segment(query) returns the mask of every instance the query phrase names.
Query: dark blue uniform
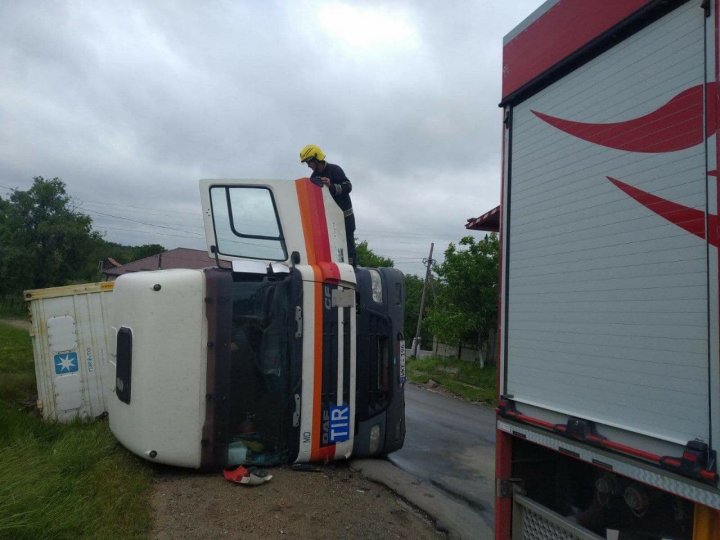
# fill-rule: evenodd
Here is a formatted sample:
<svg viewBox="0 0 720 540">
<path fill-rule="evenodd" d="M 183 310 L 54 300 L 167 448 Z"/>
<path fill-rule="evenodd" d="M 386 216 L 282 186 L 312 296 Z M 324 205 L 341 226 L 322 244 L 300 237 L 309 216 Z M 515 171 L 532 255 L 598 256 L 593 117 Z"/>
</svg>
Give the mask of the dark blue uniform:
<svg viewBox="0 0 720 540">
<path fill-rule="evenodd" d="M 325 162 L 325 166 L 321 172 L 313 172 L 310 179 L 317 179 L 323 177 L 330 179 L 329 191 L 334 200 L 343 212 L 345 217 L 345 226 L 347 238 L 347 253 L 350 264 L 355 265 L 355 244 L 354 240 L 355 222 L 351 200 L 349 194 L 352 189 L 351 183 L 340 166 Z"/>
</svg>

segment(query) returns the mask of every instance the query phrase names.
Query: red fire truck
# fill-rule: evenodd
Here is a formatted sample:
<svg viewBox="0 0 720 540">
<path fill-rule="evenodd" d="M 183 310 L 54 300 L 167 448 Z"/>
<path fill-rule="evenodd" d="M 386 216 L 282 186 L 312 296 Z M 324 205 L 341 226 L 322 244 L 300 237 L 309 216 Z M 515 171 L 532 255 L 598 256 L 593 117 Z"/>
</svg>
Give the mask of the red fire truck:
<svg viewBox="0 0 720 540">
<path fill-rule="evenodd" d="M 682 539 L 719 538 L 720 530 L 716 445 L 720 444 L 720 311 L 718 151 L 719 1 L 583 0 L 549 0 L 504 38 L 502 106 L 504 112 L 501 228 L 502 250 L 498 378 L 496 538 L 602 538 Z"/>
</svg>

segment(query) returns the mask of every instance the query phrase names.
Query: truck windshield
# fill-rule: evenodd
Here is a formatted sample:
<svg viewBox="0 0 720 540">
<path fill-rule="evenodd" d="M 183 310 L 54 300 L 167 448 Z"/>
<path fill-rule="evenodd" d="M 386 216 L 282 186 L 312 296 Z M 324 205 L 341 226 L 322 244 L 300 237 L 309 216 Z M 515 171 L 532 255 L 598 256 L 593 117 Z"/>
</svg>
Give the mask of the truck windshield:
<svg viewBox="0 0 720 540">
<path fill-rule="evenodd" d="M 291 347 L 288 329 L 290 325 L 291 281 L 287 276 L 281 278 L 264 276 L 236 276 L 233 285 L 233 306 L 229 405 L 228 446 L 227 465 L 251 464 L 264 465 L 284 463 L 288 461 L 288 435 L 291 428 L 294 403 L 290 386 L 291 377 L 290 366 Z"/>
</svg>

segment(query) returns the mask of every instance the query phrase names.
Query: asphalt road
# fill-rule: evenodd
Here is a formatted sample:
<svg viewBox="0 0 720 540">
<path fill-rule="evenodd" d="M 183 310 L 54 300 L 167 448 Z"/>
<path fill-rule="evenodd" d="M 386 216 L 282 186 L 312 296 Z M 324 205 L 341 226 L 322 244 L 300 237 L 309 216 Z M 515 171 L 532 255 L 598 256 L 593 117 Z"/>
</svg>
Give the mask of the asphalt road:
<svg viewBox="0 0 720 540">
<path fill-rule="evenodd" d="M 462 401 L 409 383 L 405 390 L 406 410 L 406 435 L 404 448 L 388 456 L 395 465 L 413 475 L 434 485 L 474 509 L 492 529 L 494 522 L 493 510 L 494 488 L 495 412 L 491 408 Z"/>
</svg>

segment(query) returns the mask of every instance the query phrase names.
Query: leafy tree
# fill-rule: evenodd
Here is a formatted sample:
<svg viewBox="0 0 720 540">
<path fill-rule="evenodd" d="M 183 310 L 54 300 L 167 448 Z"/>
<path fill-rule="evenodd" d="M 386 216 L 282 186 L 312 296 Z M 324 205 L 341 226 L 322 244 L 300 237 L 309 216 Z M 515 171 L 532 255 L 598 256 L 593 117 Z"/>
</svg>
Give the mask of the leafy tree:
<svg viewBox="0 0 720 540">
<path fill-rule="evenodd" d="M 85 278 L 87 257 L 94 243 L 101 241 L 100 235 L 92 230 L 90 217 L 75 210 L 65 190 L 65 185 L 59 178 L 47 179 L 35 176 L 33 186 L 26 191 L 14 190 L 7 200 L 0 199 L 0 294 L 14 294 L 30 288 L 41 288 L 65 284 Z"/>
<path fill-rule="evenodd" d="M 84 263 L 81 268 L 78 268 L 78 280 L 81 279 L 88 281 L 96 281 L 101 278 L 100 265 L 101 261 L 106 257 L 106 247 L 107 243 L 98 235 L 88 240 L 88 248 Z"/>
<path fill-rule="evenodd" d="M 368 246 L 368 242 L 365 240 L 356 245 L 356 257 L 357 265 L 360 266 L 369 268 L 390 267 L 394 267 L 394 262 L 389 258 L 385 258 L 375 254 Z"/>
<path fill-rule="evenodd" d="M 163 246 L 156 244 L 137 246 L 126 246 L 105 241 L 98 232 L 93 231 L 91 218 L 75 209 L 64 183 L 58 178 L 48 179 L 36 177 L 31 188 L 26 191 L 14 190 L 7 199 L 0 198 L 0 296 L 19 295 L 24 289 L 41 288 L 77 282 L 93 281 L 100 278 L 99 262 L 110 256 L 124 263 L 166 251 Z"/>
<path fill-rule="evenodd" d="M 433 268 L 443 286 L 439 288 L 436 301 L 427 318 L 427 325 L 443 342 L 451 343 L 475 342 L 488 360 L 493 361 L 491 353 L 493 338 L 497 325 L 498 289 L 498 263 L 499 243 L 497 235 L 493 233 L 478 241 L 469 235 L 460 240 L 458 247 L 451 243 L 445 252 L 444 262 Z"/>
</svg>

